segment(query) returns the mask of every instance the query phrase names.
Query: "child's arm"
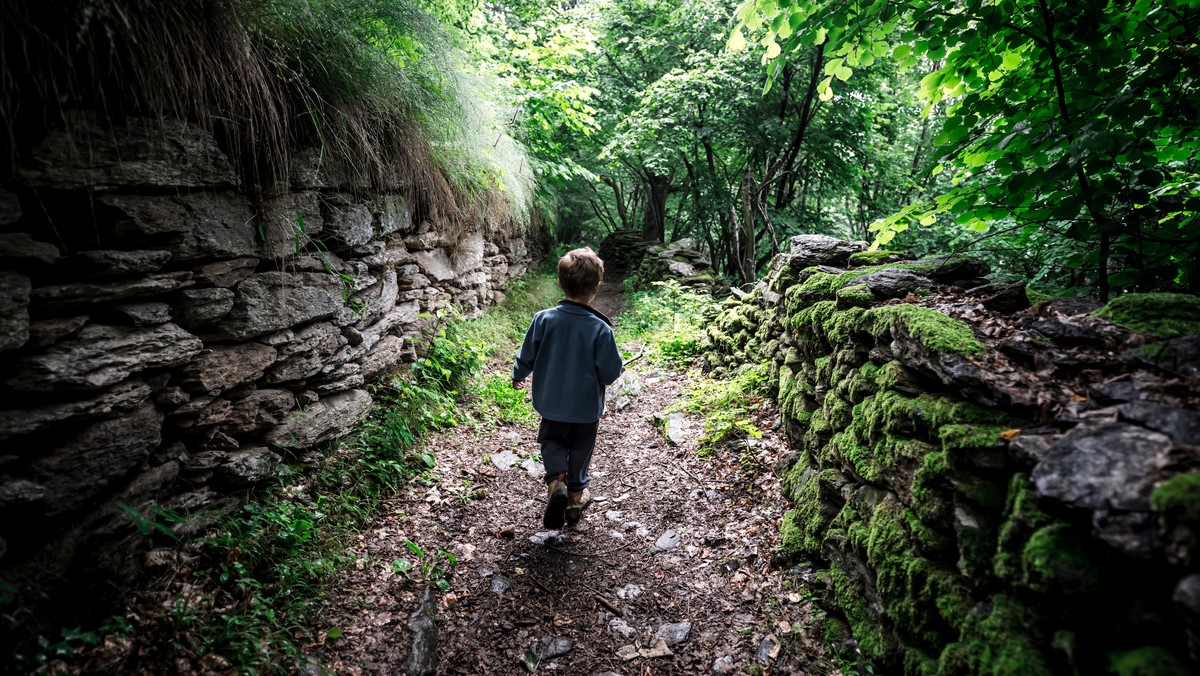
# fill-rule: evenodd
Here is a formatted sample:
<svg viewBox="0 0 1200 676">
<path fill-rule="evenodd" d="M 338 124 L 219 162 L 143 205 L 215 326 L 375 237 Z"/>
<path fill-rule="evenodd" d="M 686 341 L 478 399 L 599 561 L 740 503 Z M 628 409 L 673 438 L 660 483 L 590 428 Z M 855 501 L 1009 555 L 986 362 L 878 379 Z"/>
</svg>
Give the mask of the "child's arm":
<svg viewBox="0 0 1200 676">
<path fill-rule="evenodd" d="M 622 358 L 616 344 L 615 338 L 612 329 L 600 332 L 595 347 L 597 376 L 602 385 L 606 387 L 616 381 L 620 376 L 623 370 Z"/>
<path fill-rule="evenodd" d="M 539 332 L 537 328 L 537 318 L 535 317 L 528 329 L 522 344 L 516 355 L 512 377 L 513 387 L 520 390 L 524 385 L 523 381 L 533 370 L 540 342 Z"/>
</svg>

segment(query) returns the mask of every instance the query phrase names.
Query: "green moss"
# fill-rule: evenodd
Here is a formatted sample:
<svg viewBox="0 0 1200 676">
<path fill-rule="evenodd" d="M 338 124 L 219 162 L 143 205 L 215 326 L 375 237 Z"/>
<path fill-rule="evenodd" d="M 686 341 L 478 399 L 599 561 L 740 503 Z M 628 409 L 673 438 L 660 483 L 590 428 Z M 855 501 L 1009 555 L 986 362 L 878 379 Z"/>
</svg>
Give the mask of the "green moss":
<svg viewBox="0 0 1200 676">
<path fill-rule="evenodd" d="M 835 296 L 837 305 L 842 308 L 859 307 L 868 307 L 874 304 L 877 300 L 866 284 L 852 284 L 836 291 Z"/>
<path fill-rule="evenodd" d="M 939 436 L 944 450 L 977 449 L 991 447 L 1000 442 L 1000 436 L 1007 428 L 1000 426 L 989 426 L 954 424 L 943 426 L 939 431 Z"/>
<path fill-rule="evenodd" d="M 1036 305 L 1051 300 L 1054 296 L 1042 292 L 1036 291 L 1027 287 L 1026 290 L 1026 296 L 1031 304 Z"/>
<path fill-rule="evenodd" d="M 1052 673 L 1032 633 L 1037 625 L 1037 614 L 1011 597 L 997 594 L 991 598 L 990 609 L 973 610 L 965 617 L 959 642 L 948 645 L 940 657 L 939 670 L 943 673 L 965 673 L 1000 676 L 1048 676 Z"/>
<path fill-rule="evenodd" d="M 779 554 L 784 560 L 791 560 L 802 554 L 805 550 L 802 545 L 803 537 L 803 531 L 797 523 L 798 515 L 796 511 L 790 511 L 784 514 L 780 529 L 781 539 Z"/>
<path fill-rule="evenodd" d="M 893 654 L 896 644 L 895 639 L 884 631 L 868 610 L 866 590 L 861 580 L 850 574 L 836 562 L 830 566 L 830 580 L 832 594 L 835 602 L 844 614 L 861 652 L 871 660 L 884 660 Z"/>
<path fill-rule="evenodd" d="M 948 529 L 953 519 L 953 502 L 948 479 L 948 468 L 946 454 L 939 451 L 928 453 L 923 457 L 921 466 L 915 474 L 911 490 L 913 509 L 923 522 Z"/>
<path fill-rule="evenodd" d="M 836 304 L 832 301 L 821 301 L 805 307 L 799 310 L 788 318 L 785 323 L 797 337 L 802 337 L 812 336 L 825 337 L 825 327 L 826 323 L 836 310 Z"/>
<path fill-rule="evenodd" d="M 975 337 L 970 327 L 962 321 L 954 319 L 934 310 L 914 305 L 900 304 L 874 308 L 866 312 L 865 318 L 872 320 L 878 332 L 887 331 L 905 333 L 931 352 L 963 355 L 984 353 L 985 349 Z"/>
<path fill-rule="evenodd" d="M 1113 653 L 1109 655 L 1109 672 L 1118 676 L 1185 676 L 1192 673 L 1190 669 L 1173 655 L 1165 648 L 1154 646 L 1146 646 L 1141 648 Z"/>
<path fill-rule="evenodd" d="M 936 395 L 924 395 L 914 398 L 889 390 L 884 390 L 873 396 L 865 397 L 855 410 L 855 424 L 859 426 L 859 434 L 864 438 L 878 438 L 884 433 L 912 436 L 923 434 L 933 437 L 942 425 L 995 422 L 1003 416 L 999 412 L 982 409 L 967 403 Z"/>
<path fill-rule="evenodd" d="M 849 263 L 853 266 L 858 266 L 878 264 L 884 262 L 892 262 L 901 260 L 908 255 L 906 252 L 897 250 L 879 250 L 875 251 L 860 252 L 853 254 L 849 257 Z"/>
<path fill-rule="evenodd" d="M 1200 297 L 1188 294 L 1156 293 L 1126 294 L 1113 299 L 1107 305 L 1096 312 L 1095 316 L 1103 318 L 1125 327 L 1160 338 L 1171 338 L 1180 336 L 1200 334 Z"/>
<path fill-rule="evenodd" d="M 997 575 L 1014 583 L 1019 583 L 1023 578 L 1023 568 L 1022 561 L 1025 544 L 1034 531 L 1052 522 L 1052 519 L 1043 512 L 1038 505 L 1035 491 L 1027 475 L 1017 474 L 1010 480 L 1007 495 L 1004 521 L 999 530 L 997 541 L 997 552 L 994 559 L 994 570 Z"/>
<path fill-rule="evenodd" d="M 880 469 L 872 453 L 861 445 L 853 432 L 849 430 L 843 430 L 833 436 L 825 447 L 830 464 L 844 462 L 851 466 L 860 477 L 869 482 L 876 483 L 880 481 Z"/>
<path fill-rule="evenodd" d="M 847 342 L 862 325 L 865 311 L 862 307 L 853 307 L 851 308 L 833 313 L 825 322 L 823 328 L 828 341 L 833 344 L 839 344 Z"/>
<path fill-rule="evenodd" d="M 1022 560 L 1024 585 L 1040 593 L 1057 592 L 1073 593 L 1093 591 L 1098 587 L 1099 573 L 1094 558 L 1085 546 L 1085 536 L 1077 533 L 1069 524 L 1058 523 L 1039 529 L 1030 537 L 1023 551 Z"/>
<path fill-rule="evenodd" d="M 1170 512 L 1181 516 L 1189 520 L 1195 520 L 1200 519 L 1200 471 L 1187 474 L 1177 475 L 1154 489 L 1151 495 L 1150 501 L 1152 509 L 1159 512 Z"/>
</svg>

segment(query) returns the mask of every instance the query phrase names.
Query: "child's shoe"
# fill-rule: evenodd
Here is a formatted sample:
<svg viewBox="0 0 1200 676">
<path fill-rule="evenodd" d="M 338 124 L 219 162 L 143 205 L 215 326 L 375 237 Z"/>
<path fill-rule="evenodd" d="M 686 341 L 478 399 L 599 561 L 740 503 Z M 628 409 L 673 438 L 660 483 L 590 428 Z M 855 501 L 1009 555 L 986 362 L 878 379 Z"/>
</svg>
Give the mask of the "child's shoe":
<svg viewBox="0 0 1200 676">
<path fill-rule="evenodd" d="M 568 492 L 569 501 L 565 513 L 566 522 L 570 525 L 574 525 L 582 518 L 584 510 L 590 505 L 592 498 L 589 491 L 586 488 L 579 492 Z"/>
<path fill-rule="evenodd" d="M 545 528 L 552 529 L 560 529 L 564 524 L 565 514 L 569 501 L 568 490 L 561 474 L 559 477 L 549 482 L 548 487 L 547 505 L 544 513 L 543 522 Z"/>
</svg>

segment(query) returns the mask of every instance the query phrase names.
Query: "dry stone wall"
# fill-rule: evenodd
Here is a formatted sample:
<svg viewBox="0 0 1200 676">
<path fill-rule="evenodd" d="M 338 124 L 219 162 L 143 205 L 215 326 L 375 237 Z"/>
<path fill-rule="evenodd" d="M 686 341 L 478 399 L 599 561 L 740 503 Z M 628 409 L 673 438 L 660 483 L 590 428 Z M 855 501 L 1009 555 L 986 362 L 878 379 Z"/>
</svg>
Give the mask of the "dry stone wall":
<svg viewBox="0 0 1200 676">
<path fill-rule="evenodd" d="M 1119 298 L 1105 308 L 1084 299 L 1050 299 L 1032 306 L 1023 286 L 988 283 L 986 266 L 965 257 L 913 262 L 897 252 L 864 252 L 865 244 L 801 235 L 753 290 L 728 299 L 708 331 L 708 360 L 719 371 L 768 360 L 793 452 L 780 469 L 795 505 L 782 524 L 782 557 L 802 571 L 815 572 L 829 603 L 839 608 L 864 656 L 883 670 L 915 674 L 1194 673 L 1200 637 L 1200 473 L 1200 302 L 1195 297 L 1160 294 Z"/>
<path fill-rule="evenodd" d="M 532 255 L 522 239 L 453 229 L 415 218 L 399 184 L 394 192 L 365 191 L 316 163 L 312 153 L 296 152 L 291 190 L 254 201 L 238 188 L 234 169 L 212 135 L 192 125 L 132 120 L 118 127 L 78 115 L 68 131 L 51 133 L 0 184 L 0 539 L 0 572 L 14 623 L 38 606 L 56 606 L 69 618 L 118 598 L 139 567 L 147 536 L 133 527 L 128 508 L 152 519 L 154 507 L 190 516 L 187 528 L 199 529 L 240 505 L 247 488 L 274 478 L 288 465 L 320 463 L 319 445 L 350 433 L 372 406 L 367 384 L 417 356 L 421 336 L 439 310 L 455 305 L 468 315 L 500 299 L 507 280 L 523 275 Z"/>
</svg>

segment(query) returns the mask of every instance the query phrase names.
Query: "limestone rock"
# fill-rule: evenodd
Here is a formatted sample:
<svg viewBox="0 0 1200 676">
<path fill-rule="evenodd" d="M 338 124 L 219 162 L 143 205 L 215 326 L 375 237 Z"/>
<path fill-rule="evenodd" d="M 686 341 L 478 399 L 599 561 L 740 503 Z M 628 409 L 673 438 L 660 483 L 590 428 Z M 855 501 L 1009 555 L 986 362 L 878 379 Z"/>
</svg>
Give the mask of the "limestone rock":
<svg viewBox="0 0 1200 676">
<path fill-rule="evenodd" d="M 809 234 L 793 236 L 790 240 L 790 254 L 792 261 L 792 265 L 798 269 L 806 267 L 824 265 L 845 266 L 848 261 L 850 255 L 867 250 L 867 242 L 842 240 L 830 236 Z"/>
<path fill-rule="evenodd" d="M 47 496 L 47 489 L 43 486 L 27 479 L 0 479 L 0 510 L 38 505 Z"/>
<path fill-rule="evenodd" d="M 54 263 L 60 258 L 59 249 L 55 245 L 35 240 L 27 233 L 0 233 L 0 259 L 8 263 L 33 263 L 50 265 Z"/>
<path fill-rule="evenodd" d="M 326 205 L 328 210 L 324 218 L 325 222 L 325 231 L 348 246 L 354 246 L 364 244 L 373 238 L 372 215 L 368 207 L 361 204 L 356 204 L 352 199 L 347 198 L 349 204 L 345 206 Z"/>
<path fill-rule="evenodd" d="M 126 218 L 114 226 L 113 236 L 132 242 L 155 241 L 159 247 L 170 251 L 175 260 L 191 260 L 207 258 L 230 258 L 283 255 L 293 250 L 291 234 L 270 226 L 260 234 L 249 202 L 245 196 L 233 191 L 217 192 L 204 191 L 170 196 L 110 194 L 98 198 L 100 202 L 123 213 Z"/>
<path fill-rule="evenodd" d="M 233 308 L 235 295 L 232 290 L 224 288 L 185 289 L 180 295 L 176 305 L 177 320 L 180 325 L 190 329 L 197 329 L 209 326 L 214 322 L 227 315 Z"/>
<path fill-rule="evenodd" d="M 420 251 L 415 254 L 417 264 L 425 275 L 436 281 L 441 282 L 453 279 L 455 275 L 453 266 L 443 250 L 434 250 Z"/>
<path fill-rule="evenodd" d="M 105 416 L 128 413 L 146 401 L 153 391 L 149 384 L 139 379 L 129 379 L 96 396 L 81 400 L 61 401 L 35 408 L 6 410 L 0 411 L 0 439 L 45 430 L 58 423 L 69 420 L 76 421 Z"/>
<path fill-rule="evenodd" d="M 82 269 L 86 274 L 101 277 L 133 275 L 157 272 L 171 259 L 171 252 L 163 250 L 143 250 L 129 251 L 107 250 L 82 251 L 76 255 Z"/>
<path fill-rule="evenodd" d="M 71 511 L 110 491 L 117 481 L 146 459 L 159 444 L 162 419 L 152 404 L 146 403 L 129 416 L 95 423 L 32 463 L 31 467 L 34 477 L 46 490 L 45 502 L 48 518 Z"/>
<path fill-rule="evenodd" d="M 1167 435 L 1179 446 L 1200 446 L 1200 412 L 1170 407 L 1146 401 L 1136 401 L 1122 405 L 1119 410 L 1120 420 L 1132 422 Z"/>
<path fill-rule="evenodd" d="M 1165 469 L 1173 463 L 1171 440 L 1165 435 L 1123 423 L 1108 423 L 1096 425 L 1083 425 L 1064 434 L 1046 451 L 1046 455 L 1033 470 L 1031 477 L 1039 495 L 1049 497 L 1075 507 L 1092 510 L 1150 511 L 1149 496 Z"/>
<path fill-rule="evenodd" d="M 936 281 L 946 283 L 967 279 L 980 278 L 990 273 L 990 268 L 987 263 L 980 260 L 961 256 L 948 256 L 946 257 L 935 258 L 913 261 L 917 265 L 929 265 L 930 269 L 924 270 L 925 274 Z"/>
<path fill-rule="evenodd" d="M 246 487 L 275 478 L 282 457 L 276 453 L 264 447 L 258 447 L 238 451 L 230 455 L 228 461 L 216 467 L 215 474 L 223 482 L 239 488 Z"/>
<path fill-rule="evenodd" d="M 477 230 L 468 234 L 459 241 L 455 247 L 453 259 L 453 269 L 456 275 L 460 276 L 466 273 L 479 268 L 483 264 L 485 246 L 483 236 Z"/>
<path fill-rule="evenodd" d="M 403 360 L 405 355 L 403 338 L 388 335 L 381 339 L 359 362 L 362 369 L 361 373 L 365 378 L 370 379 L 393 368 Z"/>
<path fill-rule="evenodd" d="M 125 281 L 106 283 L 75 283 L 34 288 L 31 294 L 32 299 L 42 307 L 55 310 L 89 307 L 96 304 L 133 299 L 150 298 L 188 287 L 193 284 L 190 272 L 170 272 L 150 275 Z"/>
<path fill-rule="evenodd" d="M 203 188 L 234 186 L 237 182 L 232 165 L 213 137 L 198 125 L 172 119 L 129 118 L 124 125 L 116 126 L 89 113 L 71 113 L 67 117 L 65 129 L 51 133 L 30 152 L 31 163 L 18 168 L 17 175 L 23 184 L 36 187 L 75 189 L 95 186 L 180 187 Z"/>
<path fill-rule="evenodd" d="M 654 633 L 654 637 L 662 639 L 667 645 L 672 647 L 687 640 L 693 625 L 689 622 L 681 622 L 679 623 L 669 623 L 661 625 Z"/>
<path fill-rule="evenodd" d="M 295 397 L 290 391 L 278 389 L 264 389 L 254 391 L 238 401 L 233 402 L 227 416 L 220 426 L 220 431 L 232 436 L 251 434 L 275 425 L 282 421 L 295 404 Z"/>
<path fill-rule="evenodd" d="M 260 260 L 256 258 L 237 258 L 199 266 L 193 270 L 193 280 L 199 284 L 211 284 L 216 287 L 227 288 L 232 287 L 253 274 Z"/>
<path fill-rule="evenodd" d="M 320 394 L 329 394 L 358 388 L 364 385 L 366 381 L 361 372 L 361 365 L 352 362 L 342 364 L 332 369 L 328 367 L 323 368 L 321 374 L 309 381 L 312 387 Z"/>
<path fill-rule="evenodd" d="M 238 284 L 233 308 L 219 326 L 214 326 L 212 331 L 206 334 L 214 338 L 239 340 L 267 334 L 286 328 L 335 315 L 343 306 L 340 285 L 332 275 L 315 273 L 264 272 L 256 274 Z"/>
<path fill-rule="evenodd" d="M 29 278 L 14 272 L 0 272 L 0 351 L 11 350 L 22 346 L 30 339 L 30 323 L 29 308 L 31 292 L 31 284 Z"/>
<path fill-rule="evenodd" d="M 865 283 L 872 294 L 879 298 L 903 298 L 910 294 L 922 289 L 927 290 L 933 286 L 932 281 L 927 277 L 910 270 L 894 268 L 887 268 L 858 278 L 854 283 Z"/>
<path fill-rule="evenodd" d="M 372 286 L 354 295 L 351 303 L 357 303 L 358 318 L 355 322 L 356 328 L 361 329 L 377 321 L 394 307 L 399 297 L 399 289 L 396 270 L 387 270 L 382 275 L 383 279 Z"/>
<path fill-rule="evenodd" d="M 48 392 L 60 389 L 93 390 L 108 387 L 146 369 L 176 366 L 187 362 L 203 348 L 199 339 L 174 324 L 168 323 L 150 329 L 132 328 L 92 324 L 80 330 L 76 339 L 55 344 L 44 353 L 24 358 L 16 363 L 13 374 L 6 382 L 14 390 L 26 392 Z"/>
<path fill-rule="evenodd" d="M 402 196 L 397 194 L 390 194 L 383 197 L 378 220 L 379 225 L 377 235 L 382 236 L 396 232 L 409 231 L 413 226 L 412 216 Z"/>
<path fill-rule="evenodd" d="M 253 382 L 262 377 L 267 368 L 276 361 L 277 353 L 273 347 L 256 343 L 244 343 L 231 346 L 217 346 L 203 350 L 181 370 L 181 383 L 184 388 L 192 392 L 208 392 L 227 389 L 244 383 Z"/>
<path fill-rule="evenodd" d="M 337 351 L 341 343 L 341 333 L 333 324 L 326 322 L 319 322 L 297 332 L 294 340 L 279 348 L 279 360 L 267 372 L 265 381 L 271 384 L 300 380 L 317 374 L 330 356 Z"/>
<path fill-rule="evenodd" d="M 165 303 L 149 302 L 122 305 L 115 308 L 116 314 L 133 326 L 153 326 L 166 323 L 171 321 L 171 307 Z"/>
<path fill-rule="evenodd" d="M 344 436 L 366 417 L 372 403 L 372 397 L 364 390 L 353 390 L 321 399 L 306 409 L 295 413 L 287 420 L 267 433 L 265 439 L 267 443 L 290 449 L 308 448 L 319 443 Z"/>
</svg>

